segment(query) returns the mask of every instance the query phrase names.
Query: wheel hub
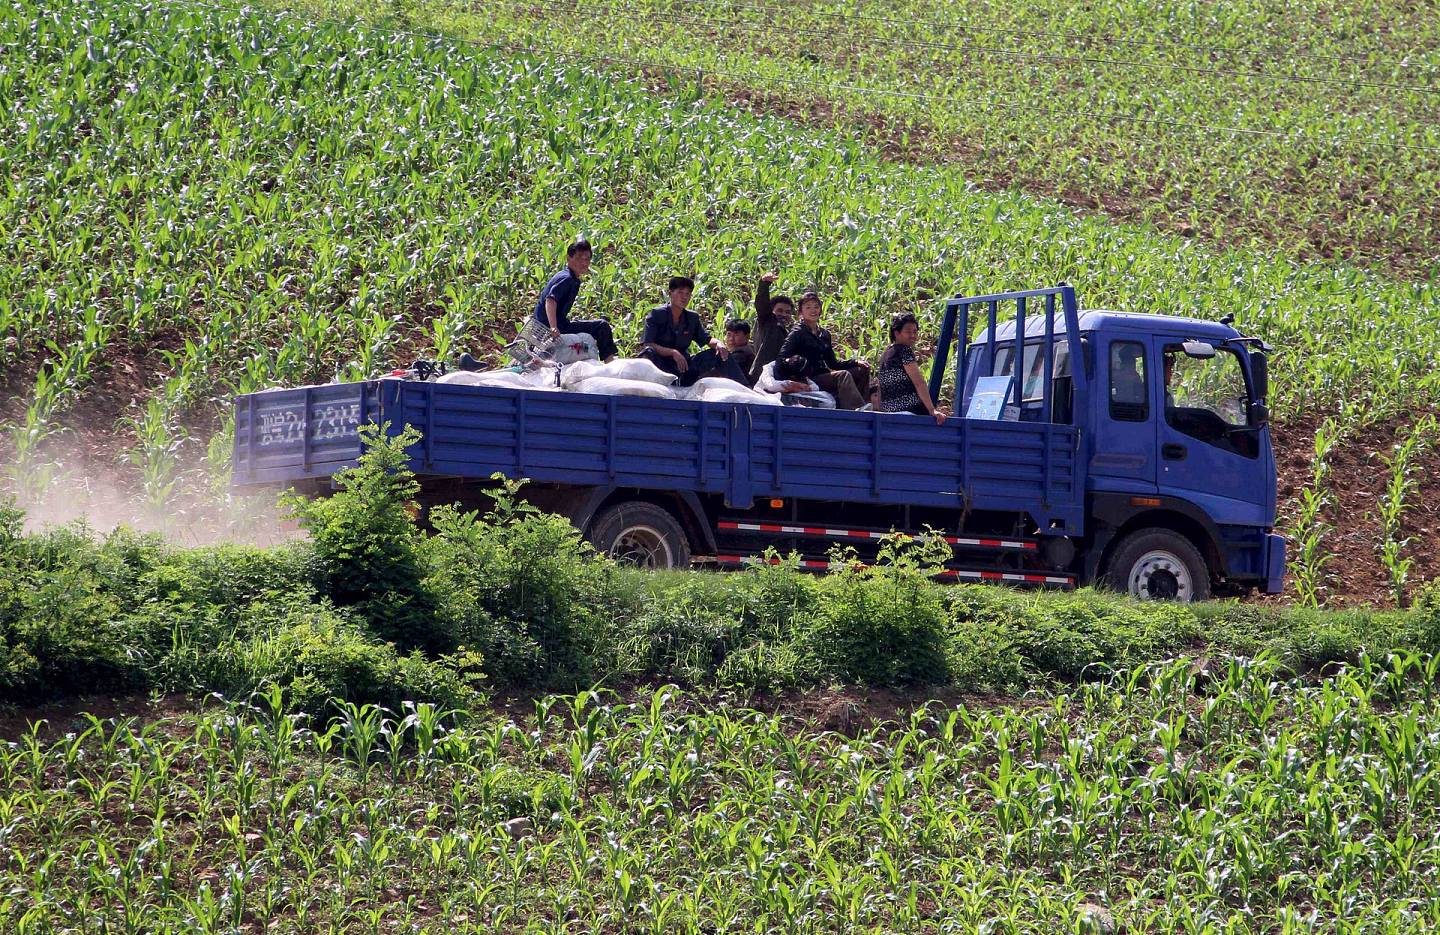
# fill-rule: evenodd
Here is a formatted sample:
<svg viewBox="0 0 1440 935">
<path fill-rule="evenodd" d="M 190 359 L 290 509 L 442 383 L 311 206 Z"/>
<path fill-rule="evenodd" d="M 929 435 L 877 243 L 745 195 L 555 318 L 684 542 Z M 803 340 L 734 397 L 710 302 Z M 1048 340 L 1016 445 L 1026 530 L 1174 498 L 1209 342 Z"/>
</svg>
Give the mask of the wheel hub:
<svg viewBox="0 0 1440 935">
<path fill-rule="evenodd" d="M 674 567 L 674 557 L 665 538 L 658 530 L 648 526 L 632 526 L 624 529 L 616 538 L 609 551 L 609 556 L 619 562 L 643 568 L 658 569 Z"/>
<path fill-rule="evenodd" d="M 1181 559 L 1173 553 L 1162 550 L 1153 550 L 1140 557 L 1132 567 L 1128 590 L 1131 595 L 1142 600 L 1190 601 L 1193 596 L 1193 583 L 1190 571 Z"/>
</svg>

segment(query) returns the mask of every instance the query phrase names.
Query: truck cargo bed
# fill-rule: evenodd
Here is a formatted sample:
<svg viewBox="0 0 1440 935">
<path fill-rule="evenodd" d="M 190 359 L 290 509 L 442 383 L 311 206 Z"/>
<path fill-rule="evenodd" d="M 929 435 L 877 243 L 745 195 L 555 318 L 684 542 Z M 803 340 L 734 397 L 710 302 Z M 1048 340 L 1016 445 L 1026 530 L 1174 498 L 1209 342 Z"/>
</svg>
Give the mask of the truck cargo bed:
<svg viewBox="0 0 1440 935">
<path fill-rule="evenodd" d="M 388 422 L 396 435 L 406 423 L 421 430 L 424 439 L 411 449 L 411 468 L 421 477 L 484 479 L 496 472 L 542 482 L 630 487 L 721 495 L 727 505 L 746 509 L 758 497 L 800 497 L 839 501 L 1029 512 L 1041 528 L 1082 529 L 1083 487 L 1076 463 L 1077 429 L 1068 425 L 952 419 L 942 426 L 917 416 L 425 383 L 401 380 L 381 380 L 248 394 L 237 399 L 233 481 L 239 486 L 302 482 L 326 477 L 359 458 L 359 425 Z"/>
</svg>

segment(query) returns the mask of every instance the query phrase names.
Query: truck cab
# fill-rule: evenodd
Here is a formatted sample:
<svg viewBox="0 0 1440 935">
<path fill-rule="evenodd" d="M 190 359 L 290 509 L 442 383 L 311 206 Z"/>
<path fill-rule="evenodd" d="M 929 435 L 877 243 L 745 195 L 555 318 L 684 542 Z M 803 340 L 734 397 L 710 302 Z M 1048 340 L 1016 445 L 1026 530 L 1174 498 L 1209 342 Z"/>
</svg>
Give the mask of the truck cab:
<svg viewBox="0 0 1440 935">
<path fill-rule="evenodd" d="M 1045 419 L 1043 383 L 1050 372 L 1050 420 L 1078 426 L 1082 460 L 1087 465 L 1085 489 L 1087 527 L 1077 547 L 1079 577 L 1148 598 L 1194 600 L 1216 593 L 1239 593 L 1257 586 L 1270 593 L 1281 590 L 1284 564 L 1284 542 L 1272 532 L 1276 514 L 1276 477 L 1267 407 L 1268 365 L 1264 343 L 1240 334 L 1229 322 L 1091 309 L 1077 316 L 1076 327 L 1089 393 L 1076 394 L 1071 345 L 1039 315 L 1024 321 L 1023 376 L 1009 414 L 1022 422 Z M 1017 324 L 1013 318 L 986 330 L 966 351 L 966 391 L 973 395 L 980 376 L 1013 376 Z M 1052 342 L 1048 371 L 1044 346 Z"/>
</svg>

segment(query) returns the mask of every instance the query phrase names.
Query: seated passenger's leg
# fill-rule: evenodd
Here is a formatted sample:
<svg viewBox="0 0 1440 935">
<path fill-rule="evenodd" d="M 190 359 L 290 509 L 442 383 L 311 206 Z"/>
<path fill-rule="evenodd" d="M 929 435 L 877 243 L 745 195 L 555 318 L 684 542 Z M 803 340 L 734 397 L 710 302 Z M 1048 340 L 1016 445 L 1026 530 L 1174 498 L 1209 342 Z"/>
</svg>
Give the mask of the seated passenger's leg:
<svg viewBox="0 0 1440 935">
<path fill-rule="evenodd" d="M 674 375 L 680 376 L 677 366 L 671 358 L 660 354 L 651 348 L 646 347 L 637 356 L 652 363 L 664 372 Z"/>
<path fill-rule="evenodd" d="M 586 333 L 595 339 L 597 347 L 597 352 L 602 360 L 607 360 L 616 355 L 618 349 L 614 342 L 612 326 L 607 322 L 602 320 L 570 321 L 567 327 L 567 333 Z"/>
<path fill-rule="evenodd" d="M 690 365 L 694 374 L 689 381 L 692 383 L 699 379 L 709 376 L 726 378 L 749 387 L 743 371 L 733 359 L 721 360 L 717 352 L 712 349 L 707 349 L 690 357 Z"/>
<path fill-rule="evenodd" d="M 837 409 L 855 410 L 864 404 L 864 400 L 856 387 L 853 376 L 848 372 L 836 370 L 816 375 L 813 380 L 822 389 L 836 397 Z"/>
</svg>

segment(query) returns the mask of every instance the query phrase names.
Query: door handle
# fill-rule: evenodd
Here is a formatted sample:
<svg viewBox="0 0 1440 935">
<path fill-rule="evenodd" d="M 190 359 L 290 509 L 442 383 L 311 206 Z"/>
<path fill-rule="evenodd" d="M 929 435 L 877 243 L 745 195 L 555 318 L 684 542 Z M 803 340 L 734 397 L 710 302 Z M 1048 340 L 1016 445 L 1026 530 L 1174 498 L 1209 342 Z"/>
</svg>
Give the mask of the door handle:
<svg viewBox="0 0 1440 935">
<path fill-rule="evenodd" d="M 1162 458 L 1166 460 L 1184 460 L 1187 454 L 1187 450 L 1185 446 L 1177 443 L 1167 443 L 1162 445 L 1161 450 Z"/>
</svg>

